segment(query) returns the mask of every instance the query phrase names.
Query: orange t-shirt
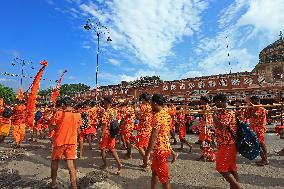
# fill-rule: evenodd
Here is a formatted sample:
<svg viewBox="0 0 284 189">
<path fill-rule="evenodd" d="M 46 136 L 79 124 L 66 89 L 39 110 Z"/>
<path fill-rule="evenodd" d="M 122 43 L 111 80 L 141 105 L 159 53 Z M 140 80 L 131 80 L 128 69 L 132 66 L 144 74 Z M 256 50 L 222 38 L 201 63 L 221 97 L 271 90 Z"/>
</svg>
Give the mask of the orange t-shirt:
<svg viewBox="0 0 284 189">
<path fill-rule="evenodd" d="M 129 133 L 133 131 L 134 127 L 135 111 L 133 107 L 129 106 L 125 107 L 123 114 L 123 117 L 125 121 L 125 126 L 124 128 L 125 132 Z"/>
<path fill-rule="evenodd" d="M 106 129 L 104 135 L 109 135 L 110 133 L 110 124 L 113 119 L 116 119 L 116 117 L 114 118 L 112 117 L 116 115 L 117 117 L 117 113 L 115 109 L 111 108 L 107 109 L 107 110 L 103 112 L 101 119 L 101 123 L 104 124 L 106 124 Z"/>
<path fill-rule="evenodd" d="M 168 110 L 171 117 L 171 129 L 173 129 L 176 123 L 175 121 L 176 113 L 176 108 L 174 105 L 172 108 L 171 106 Z"/>
<path fill-rule="evenodd" d="M 141 117 L 139 121 L 140 122 L 139 125 L 140 125 L 138 129 L 138 133 L 139 135 L 149 137 L 152 129 L 152 119 L 153 115 L 151 105 L 149 104 L 143 104 L 140 106 L 141 116 Z"/>
<path fill-rule="evenodd" d="M 98 107 L 94 107 L 92 108 L 87 111 L 88 115 L 88 118 L 91 126 L 99 124 L 98 123 L 98 117 L 99 109 Z"/>
<path fill-rule="evenodd" d="M 171 117 L 168 112 L 168 111 L 164 109 L 159 112 L 155 114 L 154 114 L 152 123 L 153 127 L 154 128 L 159 130 L 155 147 L 154 148 L 154 153 L 159 154 L 167 153 L 172 150 L 171 149 L 170 141 L 169 137 L 171 126 Z"/>
<path fill-rule="evenodd" d="M 14 113 L 12 119 L 13 121 L 13 125 L 18 125 L 22 124 L 26 122 L 25 120 L 26 110 L 26 106 L 22 104 L 15 106 L 14 109 Z"/>
<path fill-rule="evenodd" d="M 237 136 L 237 125 L 235 115 L 236 114 L 232 111 L 226 110 L 221 114 L 217 115 L 217 117 L 220 121 L 222 124 L 226 125 L 226 127 L 222 129 L 216 127 L 215 131 L 216 139 L 218 146 L 223 145 L 228 145 L 235 144 L 235 139 Z M 232 132 L 234 136 L 232 136 L 231 132 Z M 229 130 L 230 128 L 230 132 Z"/>
<path fill-rule="evenodd" d="M 258 116 L 254 117 L 251 115 L 249 115 L 250 123 L 250 127 L 255 133 L 260 134 L 264 134 L 266 131 L 267 130 L 266 125 L 266 109 L 262 107 L 255 107 L 254 109 L 253 107 L 253 112 Z"/>
<path fill-rule="evenodd" d="M 57 146 L 61 146 L 69 144 L 76 145 L 77 145 L 78 128 L 79 128 L 82 123 L 81 117 L 79 113 L 74 113 L 70 111 L 60 111 L 56 113 L 54 119 L 56 127 L 55 129 L 54 144 L 55 148 Z"/>
</svg>

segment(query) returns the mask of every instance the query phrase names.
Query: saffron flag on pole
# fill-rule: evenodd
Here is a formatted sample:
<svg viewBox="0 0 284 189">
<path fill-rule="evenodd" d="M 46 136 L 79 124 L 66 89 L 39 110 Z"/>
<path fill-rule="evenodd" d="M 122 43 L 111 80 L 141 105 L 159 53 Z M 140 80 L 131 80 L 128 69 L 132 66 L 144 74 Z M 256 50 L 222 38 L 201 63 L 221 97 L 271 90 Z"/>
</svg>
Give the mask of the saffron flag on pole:
<svg viewBox="0 0 284 189">
<path fill-rule="evenodd" d="M 24 99 L 24 94 L 22 88 L 22 86 L 21 86 L 18 91 L 16 95 L 16 97 L 19 101 L 23 101 Z"/>
<path fill-rule="evenodd" d="M 57 82 L 57 84 L 53 91 L 52 90 L 51 97 L 51 102 L 52 100 L 54 107 L 56 104 L 56 100 L 58 96 L 60 93 L 61 82 L 62 82 L 64 76 L 67 71 L 68 70 L 64 70 L 64 71 L 61 76 Z"/>
<path fill-rule="evenodd" d="M 31 92 L 28 99 L 27 104 L 27 124 L 30 129 L 32 129 L 34 125 L 34 116 L 36 105 L 36 99 L 39 89 L 40 83 L 44 69 L 48 66 L 48 62 L 44 60 L 40 63 L 42 66 L 38 73 L 36 75 L 34 80 L 32 84 Z"/>
</svg>

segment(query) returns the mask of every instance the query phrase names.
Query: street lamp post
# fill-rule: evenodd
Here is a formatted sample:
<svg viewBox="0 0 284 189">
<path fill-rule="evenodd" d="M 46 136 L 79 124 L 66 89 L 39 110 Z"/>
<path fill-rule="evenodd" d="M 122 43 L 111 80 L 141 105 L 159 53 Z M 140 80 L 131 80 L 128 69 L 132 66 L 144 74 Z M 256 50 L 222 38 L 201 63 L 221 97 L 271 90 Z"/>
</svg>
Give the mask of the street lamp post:
<svg viewBox="0 0 284 189">
<path fill-rule="evenodd" d="M 20 84 L 20 88 L 22 88 L 23 82 L 23 78 L 27 76 L 24 76 L 24 69 L 26 65 L 34 64 L 31 62 L 29 62 L 19 58 L 15 58 L 14 60 L 13 58 L 12 66 L 16 66 L 17 64 L 21 66 L 21 73 L 20 77 L 21 75 Z M 34 66 L 31 66 L 31 69 L 34 69 Z"/>
<path fill-rule="evenodd" d="M 105 35 L 109 34 L 108 28 L 103 25 L 99 22 L 93 23 L 91 19 L 89 18 L 86 22 L 85 26 L 84 24 L 84 29 L 90 31 L 88 30 L 94 29 L 96 30 L 97 40 L 97 48 L 96 65 L 96 88 L 95 97 L 97 101 L 98 87 L 98 79 L 99 57 L 99 53 L 100 47 L 99 49 L 100 41 L 100 37 L 101 35 Z M 107 38 L 108 43 L 109 42 L 113 41 L 112 40 L 109 35 Z"/>
</svg>

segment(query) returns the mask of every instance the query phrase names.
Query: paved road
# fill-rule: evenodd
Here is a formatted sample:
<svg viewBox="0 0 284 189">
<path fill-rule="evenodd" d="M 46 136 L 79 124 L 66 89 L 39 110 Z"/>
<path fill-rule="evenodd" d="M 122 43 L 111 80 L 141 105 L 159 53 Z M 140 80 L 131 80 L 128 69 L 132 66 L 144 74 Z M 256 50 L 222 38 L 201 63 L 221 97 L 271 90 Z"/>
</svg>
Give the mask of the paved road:
<svg viewBox="0 0 284 189">
<path fill-rule="evenodd" d="M 36 144 L 24 143 L 24 149 L 16 150 L 10 149 L 8 143 L 0 147 L 0 188 L 33 188 L 42 188 L 45 184 L 49 182 L 50 168 L 50 158 L 51 150 L 50 146 L 45 139 Z M 77 161 L 78 172 L 83 188 L 114 189 L 120 188 L 125 189 L 144 189 L 149 188 L 151 171 L 144 171 L 139 168 L 139 164 L 141 164 L 141 159 L 138 153 L 134 149 L 134 155 L 132 160 L 123 160 L 124 168 L 120 176 L 115 175 L 115 163 L 111 157 L 108 161 L 110 165 L 106 172 L 101 172 L 98 168 L 101 164 L 101 158 L 98 150 L 89 150 L 86 145 L 85 150 L 86 158 Z M 170 175 L 173 188 L 182 189 L 194 188 L 199 189 L 223 189 L 228 188 L 227 184 L 215 170 L 215 164 L 195 161 L 199 156 L 199 149 L 198 145 L 194 144 L 194 149 L 190 154 L 186 148 L 183 152 L 179 152 L 179 158 L 176 163 L 170 165 Z M 243 186 L 247 189 L 284 189 L 284 157 L 276 156 L 274 150 L 280 150 L 284 145 L 284 140 L 280 140 L 279 137 L 272 133 L 268 133 L 266 137 L 269 153 L 270 165 L 265 167 L 257 167 L 253 161 L 249 161 L 239 156 L 238 159 L 238 168 Z M 68 188 L 69 180 L 68 172 L 66 171 L 64 162 L 61 163 L 61 168 L 58 173 L 58 178 L 59 188 Z M 187 135 L 188 139 L 193 143 L 197 140 L 197 135 Z M 86 186 L 86 184 L 92 179 L 98 183 Z M 124 152 L 119 151 L 120 158 Z M 178 145 L 173 147 L 177 152 Z"/>
</svg>

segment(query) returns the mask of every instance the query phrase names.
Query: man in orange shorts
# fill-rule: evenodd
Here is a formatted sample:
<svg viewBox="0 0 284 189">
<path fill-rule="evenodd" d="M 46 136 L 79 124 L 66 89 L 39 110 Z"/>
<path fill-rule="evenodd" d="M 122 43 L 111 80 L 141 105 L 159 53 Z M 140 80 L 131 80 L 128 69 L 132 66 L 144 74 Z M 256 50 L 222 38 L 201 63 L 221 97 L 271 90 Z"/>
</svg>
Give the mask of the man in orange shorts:
<svg viewBox="0 0 284 189">
<path fill-rule="evenodd" d="M 266 109 L 262 107 L 253 107 L 253 105 L 259 105 L 260 103 L 260 98 L 256 96 L 252 96 L 248 101 L 247 103 L 248 105 L 248 114 L 250 122 L 250 128 L 257 134 L 259 141 L 261 149 L 260 153 L 261 159 L 262 160 L 255 163 L 260 166 L 264 166 L 269 164 L 267 153 L 267 148 L 265 142 L 265 134 L 267 129 L 266 126 Z"/>
<path fill-rule="evenodd" d="M 52 159 L 51 166 L 51 177 L 52 181 L 49 186 L 51 188 L 56 188 L 56 182 L 58 166 L 59 160 L 61 160 L 63 155 L 64 155 L 67 163 L 67 167 L 69 171 L 70 176 L 71 188 L 73 189 L 77 189 L 77 178 L 76 169 L 73 161 L 77 158 L 77 139 L 79 131 L 79 128 L 81 124 L 81 118 L 80 114 L 73 112 L 72 103 L 72 99 L 69 97 L 65 97 L 62 101 L 63 107 L 63 111 L 58 111 L 55 115 L 53 124 L 55 132 L 53 143 Z"/>
<path fill-rule="evenodd" d="M 201 96 L 200 100 L 201 108 L 203 111 L 202 110 L 200 120 L 199 133 L 200 131 L 199 140 L 200 144 L 202 145 L 203 142 L 206 141 L 210 143 L 212 142 L 211 134 L 210 129 L 212 126 L 213 128 L 213 118 L 209 111 L 211 110 L 211 107 L 209 106 L 210 100 L 205 96 Z"/>
<path fill-rule="evenodd" d="M 124 120 L 123 132 L 122 132 L 125 142 L 127 151 L 126 156 L 127 159 L 131 159 L 132 158 L 131 153 L 132 155 L 131 150 L 132 147 L 131 142 L 131 138 L 133 134 L 134 124 L 135 115 L 135 111 L 133 107 L 132 106 L 129 101 L 128 101 L 123 113 L 123 122 Z"/>
<path fill-rule="evenodd" d="M 81 110 L 80 109 L 80 113 L 82 120 L 82 124 L 80 127 L 79 141 L 80 153 L 79 158 L 83 158 L 83 151 L 84 141 L 86 138 L 89 144 L 89 149 L 92 150 L 93 148 L 92 139 L 92 135 L 95 134 L 96 131 L 95 128 L 92 127 L 91 122 L 91 116 L 90 103 L 91 102 L 87 101 L 83 103 L 83 106 Z"/>
<path fill-rule="evenodd" d="M 238 176 L 236 163 L 237 149 L 236 145 L 237 125 L 234 112 L 230 110 L 226 109 L 227 103 L 227 97 L 223 94 L 217 94 L 213 99 L 214 104 L 215 103 L 216 107 L 221 109 L 215 111 L 213 117 L 214 122 L 216 127 L 215 131 L 217 143 L 217 148 L 218 150 L 216 160 L 216 169 L 226 180 L 230 184 L 230 188 L 235 189 L 241 189 Z"/>
<path fill-rule="evenodd" d="M 25 132 L 26 124 L 25 125 L 26 106 L 24 105 L 24 101 L 20 100 L 19 99 L 19 104 L 16 105 L 13 110 L 14 110 L 13 116 L 12 119 L 13 131 L 13 135 L 15 142 L 15 148 L 18 148 L 22 142 L 25 136 Z"/>
<path fill-rule="evenodd" d="M 115 142 L 115 137 L 113 138 L 111 138 L 110 133 L 110 125 L 112 121 L 116 119 L 116 115 L 117 115 L 116 111 L 112 108 L 111 107 L 112 102 L 111 98 L 105 98 L 103 102 L 103 103 L 105 110 L 102 115 L 101 121 L 102 125 L 102 134 L 100 138 L 100 144 L 101 154 L 103 162 L 101 169 L 105 169 L 107 168 L 106 153 L 106 149 L 109 149 L 116 161 L 118 165 L 118 169 L 117 174 L 121 174 L 120 173 L 122 166 L 120 159 L 116 151 L 115 146 L 116 140 Z"/>
<path fill-rule="evenodd" d="M 10 119 L 13 113 L 12 109 L 8 106 L 3 106 L 4 104 L 2 103 L 1 105 L 1 99 L 0 102 L 0 143 L 2 143 L 9 134 L 11 126 L 11 119 Z"/>
<path fill-rule="evenodd" d="M 138 141 L 136 145 L 136 147 L 138 150 L 141 156 L 144 157 L 145 155 L 145 150 L 147 149 L 151 132 L 152 128 L 152 110 L 150 102 L 151 98 L 151 96 L 147 93 L 142 93 L 139 98 L 139 99 L 142 103 L 139 107 L 138 111 L 136 111 L 136 117 L 138 118 L 139 122 L 139 126 L 137 129 L 137 135 Z"/>
<path fill-rule="evenodd" d="M 158 179 L 162 184 L 163 189 L 172 189 L 169 181 L 168 162 L 168 158 L 171 154 L 172 151 L 170 143 L 169 137 L 171 126 L 171 117 L 169 114 L 167 109 L 162 106 L 165 102 L 164 97 L 160 94 L 154 94 L 152 98 L 152 109 L 154 113 L 152 124 L 153 128 L 151 134 L 147 150 L 146 150 L 144 158 L 144 166 L 147 166 L 150 156 L 151 151 L 153 150 L 152 169 L 151 189 L 157 189 Z"/>
<path fill-rule="evenodd" d="M 183 150 L 183 144 L 185 143 L 190 149 L 189 151 L 191 152 L 193 146 L 192 146 L 186 138 L 186 120 L 185 115 L 182 108 L 181 107 L 177 107 L 177 111 L 179 111 L 176 116 L 177 118 L 177 122 L 179 126 L 179 132 L 178 132 L 181 145 L 180 151 L 181 150 Z"/>
<path fill-rule="evenodd" d="M 176 120 L 175 122 L 176 114 L 176 106 L 173 104 L 171 104 L 171 105 L 168 110 L 169 110 L 169 113 L 171 117 L 171 132 L 170 130 L 171 139 L 175 140 L 174 141 L 173 145 L 174 144 L 175 145 L 177 144 L 177 140 L 175 136 L 175 132 Z"/>
</svg>

